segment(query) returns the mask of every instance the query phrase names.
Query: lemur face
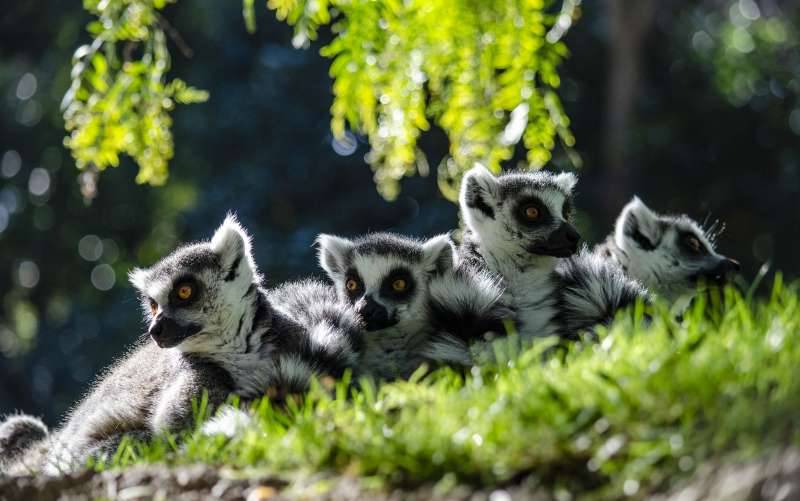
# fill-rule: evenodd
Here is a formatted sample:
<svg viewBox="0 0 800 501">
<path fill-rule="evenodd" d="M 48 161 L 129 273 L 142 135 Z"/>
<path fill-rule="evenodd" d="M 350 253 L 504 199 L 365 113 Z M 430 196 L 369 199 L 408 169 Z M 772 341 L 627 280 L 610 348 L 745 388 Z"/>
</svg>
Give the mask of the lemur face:
<svg viewBox="0 0 800 501">
<path fill-rule="evenodd" d="M 697 223 L 687 216 L 663 216 L 651 211 L 639 198 L 635 197 L 624 209 L 616 222 L 614 238 L 615 244 L 627 257 L 625 264 L 628 273 L 644 283 L 651 290 L 671 301 L 696 290 L 698 282 L 702 281 L 723 285 L 732 273 L 741 269 L 738 262 L 716 252 L 713 243 L 715 236 L 712 231 L 703 231 Z"/>
<path fill-rule="evenodd" d="M 441 235 L 424 242 L 392 234 L 372 234 L 353 240 L 322 234 L 318 238 L 320 264 L 334 283 L 339 297 L 354 305 L 362 317 L 367 331 L 376 331 L 409 321 L 421 319 L 426 305 L 429 279 L 436 273 L 454 266 L 454 249 L 447 235 Z"/>
<path fill-rule="evenodd" d="M 245 313 L 247 296 L 255 293 L 260 279 L 251 254 L 249 237 L 233 216 L 229 215 L 215 233 L 211 241 L 189 245 L 178 249 L 148 269 L 133 269 L 128 277 L 140 294 L 149 336 L 162 348 L 176 347 L 186 352 L 224 351 L 225 344 L 236 335 L 238 323 Z"/>
<path fill-rule="evenodd" d="M 496 177 L 483 166 L 478 165 L 466 173 L 462 183 L 460 201 L 461 210 L 466 224 L 477 236 L 481 243 L 489 252 L 501 252 L 522 260 L 526 257 L 541 256 L 566 257 L 576 253 L 580 235 L 569 222 L 572 210 L 572 190 L 576 182 L 574 175 L 568 173 L 554 174 L 542 172 L 509 173 Z"/>
</svg>

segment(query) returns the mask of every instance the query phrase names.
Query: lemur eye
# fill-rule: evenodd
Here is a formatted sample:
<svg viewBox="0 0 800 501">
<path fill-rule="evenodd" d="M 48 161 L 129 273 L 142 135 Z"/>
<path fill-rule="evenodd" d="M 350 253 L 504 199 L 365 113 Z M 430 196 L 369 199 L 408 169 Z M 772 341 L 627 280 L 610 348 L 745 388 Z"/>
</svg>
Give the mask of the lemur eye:
<svg viewBox="0 0 800 501">
<path fill-rule="evenodd" d="M 402 292 L 406 290 L 408 285 L 405 279 L 397 279 L 392 282 L 392 289 L 396 292 Z"/>
<path fill-rule="evenodd" d="M 351 278 L 346 281 L 345 286 L 348 291 L 353 292 L 357 291 L 359 289 L 359 285 L 357 281 L 356 280 Z"/>
<path fill-rule="evenodd" d="M 156 317 L 158 310 L 158 303 L 154 300 L 150 299 L 149 304 L 151 311 L 152 315 Z"/>
<path fill-rule="evenodd" d="M 189 284 L 184 284 L 179 286 L 177 290 L 177 297 L 181 300 L 185 301 L 192 297 L 194 291 L 193 287 Z"/>
<path fill-rule="evenodd" d="M 537 207 L 533 206 L 527 206 L 524 210 L 523 212 L 526 218 L 533 221 L 538 219 L 540 215 L 540 211 Z"/>
<path fill-rule="evenodd" d="M 686 239 L 686 243 L 690 250 L 695 253 L 699 253 L 702 249 L 702 245 L 698 238 L 689 235 Z"/>
</svg>

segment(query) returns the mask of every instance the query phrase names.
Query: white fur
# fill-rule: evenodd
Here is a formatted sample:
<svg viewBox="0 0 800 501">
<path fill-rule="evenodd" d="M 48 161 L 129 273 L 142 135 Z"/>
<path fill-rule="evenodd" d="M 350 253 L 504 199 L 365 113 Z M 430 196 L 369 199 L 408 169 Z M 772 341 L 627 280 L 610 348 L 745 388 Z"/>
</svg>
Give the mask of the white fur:
<svg viewBox="0 0 800 501">
<path fill-rule="evenodd" d="M 427 359 L 439 361 L 445 363 L 466 366 L 472 365 L 473 361 L 469 347 L 463 341 L 448 334 L 440 334 L 433 337 L 420 352 Z"/>
<path fill-rule="evenodd" d="M 503 302 L 512 306 L 517 313 L 517 328 L 523 338 L 551 336 L 558 332 L 558 327 L 554 322 L 556 311 L 556 282 L 552 276 L 558 259 L 548 256 L 534 255 L 526 248 L 531 241 L 543 238 L 566 222 L 562 209 L 567 197 L 574 187 L 576 180 L 575 176 L 567 173 L 556 175 L 531 173 L 530 176 L 549 176 L 550 182 L 556 186 L 541 186 L 532 181 L 529 186 L 520 186 L 515 194 L 516 199 L 534 196 L 546 205 L 552 219 L 550 224 L 519 234 L 512 230 L 515 226 L 513 201 L 499 198 L 501 189 L 500 180 L 492 175 L 484 167 L 477 165 L 466 174 L 462 183 L 460 198 L 461 214 L 471 233 L 472 242 L 477 245 L 477 250 L 490 271 L 503 277 L 505 288 Z M 469 200 L 474 194 L 476 185 L 480 188 L 481 200 L 493 210 L 494 216 L 490 217 L 477 208 L 470 207 Z"/>
<path fill-rule="evenodd" d="M 446 268 L 452 268 L 456 260 L 456 251 L 448 234 L 442 234 L 433 237 L 427 240 L 423 244 L 423 252 L 426 270 L 434 271 L 439 263 Z"/>
<path fill-rule="evenodd" d="M 345 238 L 335 236 L 326 234 L 322 234 L 317 237 L 316 242 L 318 249 L 318 258 L 320 266 L 330 275 L 340 276 L 345 270 L 343 268 L 344 264 L 343 261 L 345 256 L 353 246 L 353 242 Z"/>
<path fill-rule="evenodd" d="M 254 420 L 251 414 L 243 410 L 235 408 L 231 406 L 224 406 L 218 411 L 216 415 L 204 423 L 200 430 L 201 434 L 210 436 L 217 435 L 222 435 L 231 438 L 239 435 L 252 426 Z"/>
<path fill-rule="evenodd" d="M 696 292 L 696 286 L 688 281 L 688 277 L 703 270 L 704 266 L 712 265 L 725 257 L 716 252 L 714 245 L 707 237 L 698 224 L 686 216 L 662 216 L 651 210 L 636 196 L 625 206 L 616 222 L 613 234 L 613 239 L 615 246 L 611 248 L 612 258 L 616 263 L 625 268 L 627 274 L 632 278 L 639 281 L 653 293 L 673 303 L 682 298 L 687 302 Z M 696 237 L 709 252 L 705 259 L 692 259 L 687 257 L 680 250 L 677 243 L 682 232 L 687 232 Z M 635 217 L 639 231 L 647 238 L 657 245 L 655 249 L 649 250 L 643 249 L 624 232 L 629 217 Z"/>
</svg>

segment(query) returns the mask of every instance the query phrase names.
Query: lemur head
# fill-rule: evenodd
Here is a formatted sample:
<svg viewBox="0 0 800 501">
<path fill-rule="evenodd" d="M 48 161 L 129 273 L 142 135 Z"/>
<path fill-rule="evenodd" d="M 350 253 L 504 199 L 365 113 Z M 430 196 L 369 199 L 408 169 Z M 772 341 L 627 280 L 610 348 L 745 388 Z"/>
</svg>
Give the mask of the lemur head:
<svg viewBox="0 0 800 501">
<path fill-rule="evenodd" d="M 251 253 L 250 237 L 232 214 L 228 216 L 210 240 L 181 247 L 148 269 L 134 269 L 129 274 L 130 281 L 140 293 L 149 335 L 162 348 L 176 347 L 185 352 L 226 351 L 238 334 L 240 320 L 253 309 L 255 294 L 261 280 Z"/>
<path fill-rule="evenodd" d="M 730 274 L 741 269 L 738 262 L 716 252 L 714 248 L 715 235 L 713 231 L 705 231 L 693 220 L 686 215 L 674 216 L 659 215 L 648 208 L 638 197 L 634 197 L 625 207 L 617 220 L 613 237 L 618 259 L 629 274 L 643 283 L 652 291 L 668 300 L 673 300 L 695 291 L 700 280 L 720 284 L 724 283 Z"/>
<path fill-rule="evenodd" d="M 565 257 L 572 255 L 577 251 L 580 235 L 570 223 L 572 208 L 572 191 L 577 180 L 573 174 L 567 173 L 554 174 L 542 171 L 507 173 L 496 177 L 483 166 L 477 165 L 466 173 L 461 185 L 460 208 L 466 225 L 477 238 L 485 251 L 512 259 L 519 264 L 528 262 L 538 256 Z"/>
<path fill-rule="evenodd" d="M 424 318 L 430 278 L 435 274 L 454 267 L 455 250 L 448 235 L 436 236 L 424 242 L 388 233 L 376 233 L 353 240 L 324 234 L 317 237 L 320 264 L 334 283 L 340 298 L 354 305 L 361 315 L 368 331 L 376 331 L 408 321 L 417 321 Z"/>
</svg>

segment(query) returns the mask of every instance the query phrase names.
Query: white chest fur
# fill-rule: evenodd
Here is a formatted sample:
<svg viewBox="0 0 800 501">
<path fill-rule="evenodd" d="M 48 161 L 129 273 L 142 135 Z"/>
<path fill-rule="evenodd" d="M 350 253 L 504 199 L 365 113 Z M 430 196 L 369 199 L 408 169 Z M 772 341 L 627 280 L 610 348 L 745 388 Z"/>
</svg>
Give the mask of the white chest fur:
<svg viewBox="0 0 800 501">
<path fill-rule="evenodd" d="M 516 327 L 522 338 L 544 337 L 558 334 L 558 327 L 555 321 L 557 293 L 557 282 L 554 277 L 553 271 L 557 262 L 555 258 L 545 257 L 536 258 L 536 262 L 517 265 L 507 256 L 498 259 L 487 253 L 486 262 L 490 270 L 502 276 L 504 280 L 505 290 L 503 301 L 513 306 L 516 311 Z"/>
</svg>

